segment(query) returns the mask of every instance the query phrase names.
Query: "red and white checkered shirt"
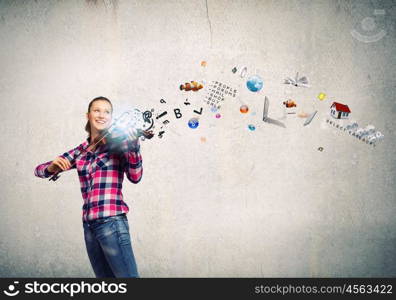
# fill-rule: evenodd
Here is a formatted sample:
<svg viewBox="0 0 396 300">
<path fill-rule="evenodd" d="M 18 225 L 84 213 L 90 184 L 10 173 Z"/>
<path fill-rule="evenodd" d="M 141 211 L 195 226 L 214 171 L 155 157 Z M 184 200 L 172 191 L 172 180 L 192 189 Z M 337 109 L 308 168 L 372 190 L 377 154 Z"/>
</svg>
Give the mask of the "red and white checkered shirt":
<svg viewBox="0 0 396 300">
<path fill-rule="evenodd" d="M 133 183 L 137 183 L 141 180 L 143 172 L 139 141 L 124 140 L 118 148 L 119 152 L 110 152 L 107 144 L 100 145 L 94 152 L 85 150 L 89 145 L 88 139 L 77 147 L 59 156 L 69 160 L 72 165 L 71 169 L 76 168 L 79 176 L 82 196 L 84 202 L 82 215 L 83 221 L 89 221 L 104 217 L 113 216 L 130 212 L 127 204 L 123 201 L 122 186 L 125 172 L 129 181 Z M 53 175 L 47 168 L 52 161 L 37 165 L 34 172 L 35 176 L 42 178 L 47 178 Z"/>
</svg>

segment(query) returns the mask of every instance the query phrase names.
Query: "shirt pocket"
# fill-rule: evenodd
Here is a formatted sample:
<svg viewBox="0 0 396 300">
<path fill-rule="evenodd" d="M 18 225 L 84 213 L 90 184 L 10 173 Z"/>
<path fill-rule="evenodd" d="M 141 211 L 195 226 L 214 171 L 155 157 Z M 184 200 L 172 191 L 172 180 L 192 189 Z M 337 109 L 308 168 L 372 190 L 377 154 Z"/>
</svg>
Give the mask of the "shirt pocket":
<svg viewBox="0 0 396 300">
<path fill-rule="evenodd" d="M 94 172 L 99 169 L 107 170 L 110 167 L 111 163 L 110 155 L 111 154 L 103 152 L 105 153 L 99 153 L 94 160 L 91 166 L 91 171 Z"/>
</svg>

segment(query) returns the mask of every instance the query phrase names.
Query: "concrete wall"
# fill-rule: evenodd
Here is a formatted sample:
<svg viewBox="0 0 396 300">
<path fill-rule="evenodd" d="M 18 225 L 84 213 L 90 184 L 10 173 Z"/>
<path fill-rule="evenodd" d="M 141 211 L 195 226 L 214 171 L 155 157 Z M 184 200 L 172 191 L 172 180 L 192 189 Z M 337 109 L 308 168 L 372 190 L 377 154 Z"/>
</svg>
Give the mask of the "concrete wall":
<svg viewBox="0 0 396 300">
<path fill-rule="evenodd" d="M 81 222 L 82 199 L 75 170 L 63 174 L 56 183 L 34 177 L 33 170 L 40 163 L 50 160 L 84 141 L 85 111 L 90 100 L 100 94 L 113 100 L 116 116 L 127 108 L 167 110 L 170 122 L 163 137 L 142 142 L 144 178 L 137 186 L 125 181 L 124 196 L 131 209 L 129 220 L 136 259 L 141 277 L 245 277 L 396 276 L 395 165 L 395 117 L 396 110 L 395 25 L 396 7 L 393 1 L 118 1 L 0 1 L 0 91 L 2 131 L 0 190 L 0 276 L 77 277 L 94 276 L 86 253 Z M 325 123 L 332 100 L 348 104 L 352 112 L 350 117 L 363 126 L 373 123 L 386 137 L 374 148 Z M 202 102 L 206 90 L 194 93 L 179 91 L 179 84 L 192 80 L 212 81 L 218 80 L 238 89 L 238 97 L 226 99 L 218 120 Z M 247 90 L 244 80 L 230 70 L 235 66 L 248 66 L 248 76 L 256 72 L 264 79 L 264 88 L 256 94 Z M 304 119 L 293 116 L 282 117 L 282 102 L 290 98 L 297 100 L 299 112 L 319 111 L 310 126 L 303 126 Z M 283 79 L 298 72 L 308 77 L 311 88 L 298 88 L 282 84 Z M 286 128 L 267 124 L 261 121 L 264 95 L 270 98 L 269 115 L 285 124 Z M 188 129 L 187 122 L 202 105 L 204 109 L 197 130 Z M 353 38 L 353 29 L 370 38 L 382 30 L 386 34 L 373 43 Z M 248 104 L 250 112 L 244 115 L 239 112 L 240 103 Z M 181 108 L 184 117 L 178 119 L 171 113 L 174 108 Z M 321 91 L 328 95 L 322 102 L 316 98 Z M 188 96 L 193 105 L 187 106 L 182 103 Z M 247 124 L 255 124 L 256 131 L 248 131 Z M 374 9 L 385 10 L 385 15 L 374 14 Z M 206 68 L 199 65 L 202 60 L 208 61 Z"/>
</svg>

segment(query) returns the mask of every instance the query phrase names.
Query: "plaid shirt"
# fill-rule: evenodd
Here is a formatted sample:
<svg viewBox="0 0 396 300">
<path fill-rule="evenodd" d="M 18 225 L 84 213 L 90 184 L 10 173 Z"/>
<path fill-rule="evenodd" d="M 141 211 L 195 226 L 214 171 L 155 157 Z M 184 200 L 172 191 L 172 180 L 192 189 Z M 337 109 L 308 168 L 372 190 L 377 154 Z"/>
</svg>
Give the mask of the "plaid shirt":
<svg viewBox="0 0 396 300">
<path fill-rule="evenodd" d="M 126 140 L 122 142 L 118 148 L 119 152 L 109 152 L 109 148 L 107 144 L 100 145 L 94 152 L 88 151 L 81 154 L 89 145 L 89 138 L 77 147 L 69 151 L 60 156 L 69 160 L 72 165 L 71 169 L 76 168 L 79 176 L 82 196 L 84 202 L 82 216 L 83 221 L 88 221 L 129 212 L 127 204 L 123 201 L 122 186 L 125 172 L 129 181 L 133 183 L 137 183 L 141 180 L 143 171 L 142 164 L 142 158 L 140 152 L 140 145 L 138 140 L 134 141 Z M 41 178 L 47 178 L 54 175 L 46 168 L 53 162 L 51 161 L 38 165 L 35 169 L 34 175 Z"/>
</svg>

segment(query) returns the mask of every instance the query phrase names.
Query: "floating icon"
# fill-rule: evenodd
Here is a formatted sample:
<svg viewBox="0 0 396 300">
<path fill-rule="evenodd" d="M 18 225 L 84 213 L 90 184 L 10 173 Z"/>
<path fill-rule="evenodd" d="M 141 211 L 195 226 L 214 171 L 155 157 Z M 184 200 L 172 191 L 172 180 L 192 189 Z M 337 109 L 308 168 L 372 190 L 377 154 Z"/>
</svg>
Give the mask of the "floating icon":
<svg viewBox="0 0 396 300">
<path fill-rule="evenodd" d="M 246 83 L 248 89 L 253 92 L 257 92 L 261 90 L 263 86 L 263 80 L 258 75 L 254 75 L 249 78 Z"/>
<path fill-rule="evenodd" d="M 202 106 L 200 109 L 200 111 L 198 111 L 194 110 L 193 112 L 198 114 L 201 115 L 203 110 Z"/>
<path fill-rule="evenodd" d="M 143 113 L 143 117 L 144 123 L 142 127 L 144 127 L 141 129 L 147 130 L 145 131 L 152 129 L 154 125 L 154 120 L 152 118 L 152 112 L 148 110 Z M 146 124 L 147 123 L 149 124 Z"/>
<path fill-rule="evenodd" d="M 382 140 L 384 136 L 381 132 L 375 130 L 375 127 L 372 125 L 367 125 L 364 129 L 363 127 L 359 127 L 358 123 L 354 121 L 351 123 L 344 126 L 342 124 L 338 123 L 332 119 L 326 119 L 326 122 L 333 126 L 334 127 L 339 129 L 345 132 L 347 132 L 352 136 L 375 147 L 377 141 Z"/>
<path fill-rule="evenodd" d="M 189 83 L 181 84 L 179 88 L 181 89 L 179 90 L 191 91 L 189 90 L 196 91 L 197 91 L 203 88 L 203 86 L 202 84 L 195 81 L 191 81 L 191 83 Z"/>
<path fill-rule="evenodd" d="M 247 105 L 242 105 L 240 108 L 240 112 L 245 114 L 246 113 L 250 110 L 249 109 Z"/>
<path fill-rule="evenodd" d="M 290 99 L 288 100 L 283 102 L 283 103 L 286 107 L 287 108 L 297 107 L 297 105 L 295 101 Z"/>
<path fill-rule="evenodd" d="M 299 73 L 297 71 L 295 78 L 293 79 L 289 77 L 288 77 L 284 80 L 284 84 L 288 84 L 293 85 L 297 87 L 301 87 L 300 86 L 304 87 L 308 87 L 308 81 L 306 77 L 305 76 L 301 77 L 299 77 Z"/>
<path fill-rule="evenodd" d="M 199 125 L 199 120 L 196 118 L 191 118 L 188 122 L 188 126 L 192 129 L 194 129 L 198 127 Z"/>
<path fill-rule="evenodd" d="M 349 115 L 351 112 L 348 106 L 349 105 L 342 104 L 334 101 L 330 108 L 330 114 L 333 118 L 338 119 L 346 119 L 350 116 Z"/>
<path fill-rule="evenodd" d="M 269 100 L 266 95 L 264 101 L 263 117 L 263 121 L 267 123 L 275 125 L 286 128 L 286 126 L 281 122 L 277 120 L 272 119 L 268 117 L 269 104 Z"/>
<path fill-rule="evenodd" d="M 157 115 L 156 119 L 158 119 L 166 115 L 167 113 L 167 111 L 166 111 L 164 112 L 163 112 L 159 115 Z"/>
<path fill-rule="evenodd" d="M 158 135 L 159 138 L 162 138 L 164 133 L 166 132 L 164 131 L 160 131 Z"/>
<path fill-rule="evenodd" d="M 240 74 L 240 77 L 243 78 L 246 76 L 247 71 L 247 67 L 243 67 Z"/>
<path fill-rule="evenodd" d="M 211 106 L 211 112 L 215 113 L 216 111 L 217 113 L 217 109 L 218 110 L 216 106 Z"/>
<path fill-rule="evenodd" d="M 318 99 L 322 101 L 323 100 L 326 98 L 326 94 L 322 93 L 319 93 L 318 98 Z"/>
<path fill-rule="evenodd" d="M 249 123 L 248 128 L 250 131 L 254 131 L 256 128 L 254 125 L 250 124 Z"/>
<path fill-rule="evenodd" d="M 301 112 L 297 114 L 298 117 L 303 118 L 307 118 L 309 115 L 308 114 L 304 112 Z"/>
<path fill-rule="evenodd" d="M 309 116 L 307 118 L 305 122 L 304 121 L 304 126 L 305 126 L 311 123 L 311 122 L 315 116 L 317 112 L 316 110 L 315 112 L 314 112 Z"/>
</svg>

